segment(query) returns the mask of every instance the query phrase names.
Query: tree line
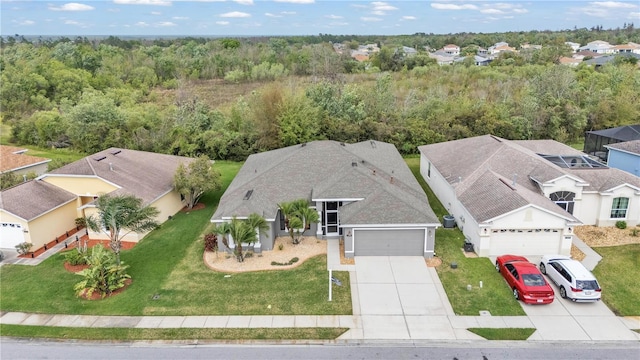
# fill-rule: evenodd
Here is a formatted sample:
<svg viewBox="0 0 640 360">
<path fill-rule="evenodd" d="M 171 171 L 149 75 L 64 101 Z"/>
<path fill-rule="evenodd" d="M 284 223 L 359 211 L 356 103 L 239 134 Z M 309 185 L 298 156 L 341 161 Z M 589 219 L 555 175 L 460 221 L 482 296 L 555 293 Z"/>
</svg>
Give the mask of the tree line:
<svg viewBox="0 0 640 360">
<path fill-rule="evenodd" d="M 354 142 L 372 139 L 394 143 L 403 154 L 415 154 L 419 145 L 489 133 L 511 139 L 536 139 L 549 138 L 564 142 L 578 141 L 585 131 L 635 123 L 640 116 L 640 72 L 635 64 L 619 61 L 597 69 L 584 65 L 573 68 L 554 64 L 554 58 L 567 49 L 559 45 L 570 34 L 577 36 L 585 32 L 593 37 L 585 40 L 608 39 L 615 36 L 640 41 L 640 31 L 625 24 L 624 29 L 521 33 L 535 44 L 548 37 L 541 55 L 504 56 L 485 68 L 463 63 L 452 66 L 438 66 L 419 53 L 416 58 L 397 56 L 395 44 L 419 38 L 464 44 L 453 39 L 489 36 L 480 46 L 499 38 L 501 34 L 464 34 L 431 36 L 422 34 L 405 37 L 384 37 L 381 54 L 366 63 L 358 63 L 346 54 L 337 54 L 324 34 L 313 38 L 313 42 L 301 37 L 246 39 L 180 39 L 146 42 L 138 40 L 125 41 L 112 37 L 97 42 L 83 38 L 51 41 L 3 40 L 0 60 L 2 121 L 10 124 L 14 143 L 52 147 L 70 147 L 88 154 L 112 146 L 189 156 L 206 155 L 214 159 L 242 160 L 252 153 L 319 139 Z M 239 93 L 230 100 L 221 98 L 232 88 Z"/>
</svg>

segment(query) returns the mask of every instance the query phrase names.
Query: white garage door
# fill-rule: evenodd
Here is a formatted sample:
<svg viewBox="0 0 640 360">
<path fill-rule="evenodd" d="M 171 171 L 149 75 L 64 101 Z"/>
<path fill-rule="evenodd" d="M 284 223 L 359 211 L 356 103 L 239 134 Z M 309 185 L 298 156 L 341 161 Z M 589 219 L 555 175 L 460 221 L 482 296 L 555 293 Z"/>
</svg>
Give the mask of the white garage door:
<svg viewBox="0 0 640 360">
<path fill-rule="evenodd" d="M 0 248 L 8 248 L 15 249 L 15 245 L 19 244 L 24 242 L 24 236 L 23 229 L 21 225 L 16 223 L 0 223 Z"/>
<path fill-rule="evenodd" d="M 498 256 L 506 254 L 525 255 L 523 256 L 532 255 L 555 254 L 559 253 L 562 240 L 562 234 L 560 230 L 546 229 L 537 229 L 533 230 L 493 230 L 491 234 L 490 256 Z"/>
<path fill-rule="evenodd" d="M 424 251 L 425 229 L 376 230 L 361 230 L 354 231 L 354 238 L 355 256 L 424 256 Z"/>
</svg>

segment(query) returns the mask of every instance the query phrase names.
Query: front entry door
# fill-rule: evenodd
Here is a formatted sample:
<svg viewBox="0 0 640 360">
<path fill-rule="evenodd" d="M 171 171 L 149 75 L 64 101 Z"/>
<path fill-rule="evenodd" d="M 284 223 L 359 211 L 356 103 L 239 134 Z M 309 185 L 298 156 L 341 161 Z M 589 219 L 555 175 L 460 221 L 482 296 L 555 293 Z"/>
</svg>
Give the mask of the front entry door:
<svg viewBox="0 0 640 360">
<path fill-rule="evenodd" d="M 338 202 L 325 202 L 323 205 L 323 222 L 324 234 L 327 236 L 339 236 L 339 216 L 338 209 L 341 204 Z"/>
</svg>

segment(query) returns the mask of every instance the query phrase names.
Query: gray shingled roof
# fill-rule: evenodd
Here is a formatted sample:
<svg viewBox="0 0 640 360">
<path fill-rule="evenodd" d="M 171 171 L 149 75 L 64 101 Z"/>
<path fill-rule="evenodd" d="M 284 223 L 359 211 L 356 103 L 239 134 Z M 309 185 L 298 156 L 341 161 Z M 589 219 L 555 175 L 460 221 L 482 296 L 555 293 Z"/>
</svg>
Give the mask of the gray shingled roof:
<svg viewBox="0 0 640 360">
<path fill-rule="evenodd" d="M 392 144 L 374 141 L 367 141 L 354 144 L 347 144 L 327 140 L 298 145 L 252 155 L 247 160 L 222 197 L 212 220 L 236 216 L 247 216 L 254 211 L 268 219 L 274 219 L 278 209 L 277 204 L 301 198 L 308 199 L 365 199 L 343 207 L 341 211 L 342 224 L 434 224 L 439 222 L 429 205 L 426 195 L 398 152 Z M 253 190 L 248 200 L 244 199 L 249 190 Z"/>
<path fill-rule="evenodd" d="M 27 221 L 34 219 L 53 209 L 76 199 L 76 195 L 41 180 L 33 180 L 4 190 L 0 194 L 0 208 Z"/>
<path fill-rule="evenodd" d="M 188 163 L 194 159 L 189 158 L 134 150 L 110 148 L 54 170 L 44 176 L 68 175 L 95 176 L 110 182 L 119 187 L 113 194 L 132 194 L 142 199 L 143 203 L 147 204 L 173 189 L 173 180 L 176 169 L 180 163 Z"/>
<path fill-rule="evenodd" d="M 605 145 L 605 147 L 612 149 L 620 150 L 626 152 L 640 155 L 640 140 L 632 140 L 634 141 L 629 141 Z"/>
<path fill-rule="evenodd" d="M 541 194 L 538 183 L 545 183 L 564 176 L 570 176 L 585 185 L 584 191 L 607 191 L 625 184 L 640 188 L 640 178 L 620 170 L 606 167 L 593 169 L 577 168 L 562 168 L 542 158 L 539 154 L 556 155 L 585 156 L 582 152 L 552 140 L 530 140 L 512 141 L 489 135 L 421 146 L 419 150 L 447 180 L 455 190 L 458 198 L 476 219 L 485 220 L 521 207 L 525 201 L 567 217 L 571 216 Z M 516 182 L 516 191 L 497 194 L 498 189 L 504 191 L 500 178 L 507 179 L 509 183 Z M 496 204 L 487 204 L 491 200 Z"/>
<path fill-rule="evenodd" d="M 613 128 L 600 130 L 590 131 L 585 132 L 588 134 L 592 134 L 617 140 L 622 141 L 627 141 L 636 140 L 640 139 L 640 123 L 635 125 L 629 125 Z"/>
</svg>

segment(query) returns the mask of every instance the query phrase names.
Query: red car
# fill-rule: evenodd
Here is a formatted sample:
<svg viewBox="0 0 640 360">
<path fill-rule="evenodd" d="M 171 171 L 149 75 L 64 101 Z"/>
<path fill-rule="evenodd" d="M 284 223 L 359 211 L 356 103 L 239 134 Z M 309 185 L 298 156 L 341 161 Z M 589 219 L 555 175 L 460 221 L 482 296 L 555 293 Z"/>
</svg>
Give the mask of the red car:
<svg viewBox="0 0 640 360">
<path fill-rule="evenodd" d="M 535 264 L 530 263 L 527 259 L 521 256 L 511 255 L 504 255 L 497 258 L 496 263 L 496 270 L 501 273 L 513 291 L 513 294 L 516 299 L 528 304 L 548 304 L 554 301 L 554 291 L 539 271 Z"/>
</svg>

